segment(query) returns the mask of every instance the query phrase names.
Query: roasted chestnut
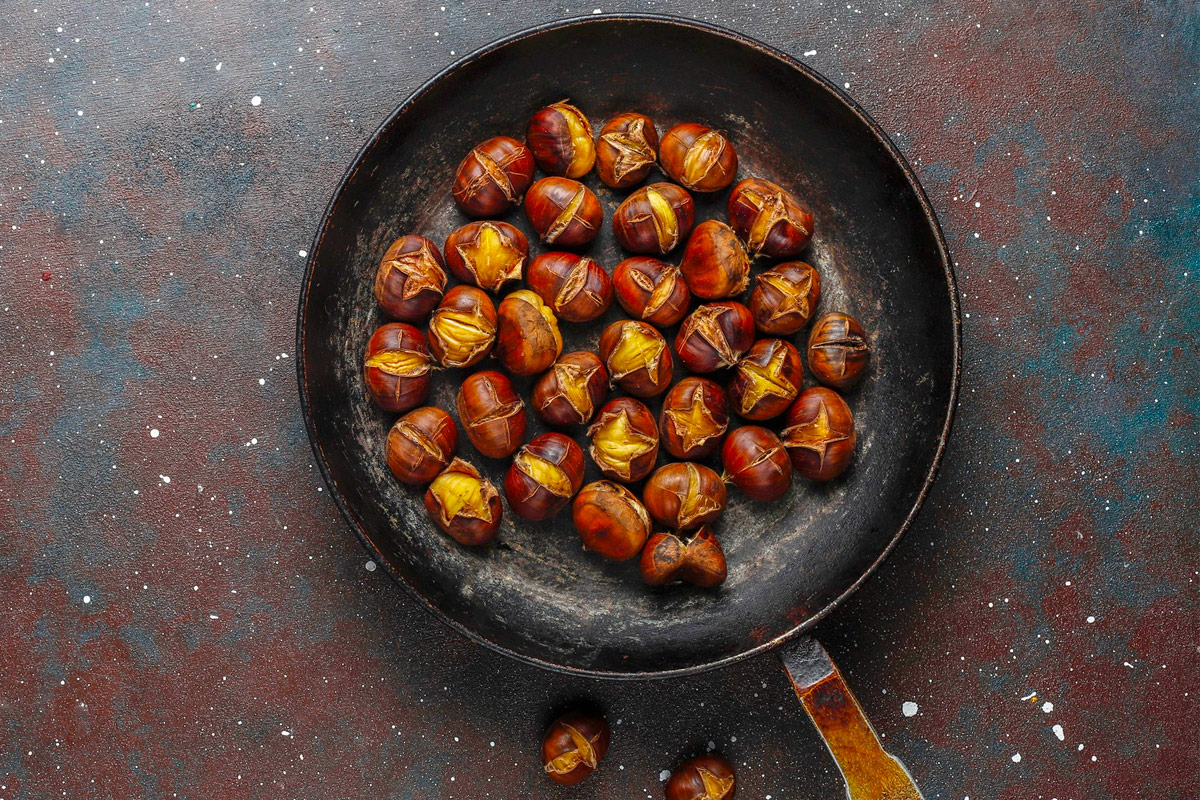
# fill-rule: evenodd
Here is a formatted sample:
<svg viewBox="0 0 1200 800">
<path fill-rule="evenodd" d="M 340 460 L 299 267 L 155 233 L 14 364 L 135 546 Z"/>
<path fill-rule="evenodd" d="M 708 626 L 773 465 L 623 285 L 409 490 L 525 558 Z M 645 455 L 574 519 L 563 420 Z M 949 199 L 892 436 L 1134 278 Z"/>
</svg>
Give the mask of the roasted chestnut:
<svg viewBox="0 0 1200 800">
<path fill-rule="evenodd" d="M 594 193 L 587 187 L 571 178 L 549 177 L 538 180 L 527 192 L 524 205 L 527 216 L 534 229 L 545 243 L 566 247 L 580 247 L 590 242 L 596 235 L 603 221 L 603 209 Z"/>
<path fill-rule="evenodd" d="M 446 469 L 434 478 L 424 496 L 424 503 L 428 513 L 441 530 L 463 545 L 474 546 L 489 544 L 495 537 L 502 519 L 502 502 L 498 491 L 490 481 L 483 477 L 473 465 L 459 458 L 454 458 Z"/>
<path fill-rule="evenodd" d="M 754 321 L 751 312 L 743 304 L 728 301 L 700 305 L 685 320 L 677 334 L 674 345 L 675 351 L 686 368 L 695 373 L 706 373 L 734 365 L 750 348 L 754 341 Z"/>
<path fill-rule="evenodd" d="M 676 182 L 694 191 L 711 192 L 723 189 L 735 180 L 738 164 L 737 154 L 732 145 L 723 134 L 696 123 L 682 123 L 671 128 L 662 138 L 659 155 L 663 170 Z"/>
<path fill-rule="evenodd" d="M 758 178 L 746 178 L 738 183 L 732 191 L 728 203 L 729 226 L 743 239 L 750 254 L 778 258 L 788 258 L 797 256 L 808 243 L 813 231 L 813 215 L 799 204 L 792 194 L 773 182 Z"/>
<path fill-rule="evenodd" d="M 634 253 L 663 255 L 674 249 L 691 231 L 694 221 L 694 201 L 685 189 L 670 183 L 656 183 L 641 188 L 629 195 L 618 207 L 613 215 L 612 225 L 615 237 L 621 246 Z"/>
<path fill-rule="evenodd" d="M 690 462 L 674 462 L 661 467 L 650 476 L 643 491 L 643 501 L 654 522 L 673 530 L 687 530 L 699 527 L 717 519 L 723 511 L 726 503 L 725 485 L 717 474 L 706 466 Z"/>
<path fill-rule="evenodd" d="M 792 468 L 788 454 L 777 436 L 767 429 L 757 426 L 742 426 L 731 432 L 725 440 L 721 455 L 725 479 L 730 481 L 751 499 L 764 502 L 777 499 L 785 494 L 792 485 Z"/>
<path fill-rule="evenodd" d="M 434 356 L 441 365 L 449 367 L 461 367 L 472 366 L 480 361 L 490 352 L 495 340 L 498 322 L 496 310 L 490 298 L 480 289 L 473 286 L 458 285 L 448 291 L 431 317 L 429 324 L 429 344 Z"/>
<path fill-rule="evenodd" d="M 725 393 L 719 385 L 708 379 L 697 377 L 687 377 L 678 382 L 665 396 L 660 421 L 661 443 L 673 457 L 685 460 L 694 460 L 706 457 L 715 451 L 728 426 L 728 405 Z"/>
<path fill-rule="evenodd" d="M 606 722 L 599 717 L 573 712 L 556 719 L 547 730 L 542 743 L 542 758 L 545 771 L 550 779 L 559 785 L 573 785 L 579 783 L 594 771 L 606 753 L 610 743 L 610 729 Z"/>
<path fill-rule="evenodd" d="M 589 453 L 602 474 L 609 479 L 628 483 L 640 480 L 650 473 L 657 459 L 659 442 L 654 417 L 644 403 L 634 399 L 621 397 L 612 400 L 603 406 L 596 420 L 588 430 L 590 440 Z"/>
<path fill-rule="evenodd" d="M 843 473 L 850 463 L 856 440 L 853 416 L 846 402 L 833 390 L 818 386 L 803 390 L 786 417 L 788 427 L 781 432 L 781 438 L 795 469 L 803 476 L 811 480 L 821 482 L 830 480 Z"/>
<path fill-rule="evenodd" d="M 420 405 L 428 396 L 431 379 L 432 362 L 427 340 L 420 330 L 406 323 L 389 323 L 378 328 L 368 342 L 364 360 L 364 380 L 369 396 L 381 408 L 392 413 L 402 413 Z"/>
<path fill-rule="evenodd" d="M 626 112 L 609 119 L 602 129 L 596 145 L 596 161 L 597 171 L 602 181 L 611 188 L 622 189 L 638 184 L 646 178 L 656 162 L 659 138 L 651 118 L 638 113 Z"/>
<path fill-rule="evenodd" d="M 677 267 L 654 258 L 636 255 L 619 263 L 613 273 L 613 282 L 616 296 L 621 306 L 632 316 L 660 327 L 668 327 L 680 321 L 686 313 L 690 302 L 690 292 Z"/>
<path fill-rule="evenodd" d="M 587 322 L 595 319 L 604 313 L 611 304 L 613 295 L 612 282 L 607 272 L 591 258 L 566 252 L 549 252 L 535 257 L 526 270 L 525 283 L 550 306 L 559 318 L 572 322 Z"/>
<path fill-rule="evenodd" d="M 479 452 L 491 458 L 501 458 L 512 454 L 521 445 L 526 427 L 526 414 L 523 402 L 506 376 L 496 371 L 482 371 L 468 376 L 459 387 L 456 404 L 459 420 L 468 438 Z"/>
<path fill-rule="evenodd" d="M 735 775 L 732 767 L 725 759 L 713 754 L 707 754 L 692 759 L 681 765 L 672 773 L 665 786 L 666 800 L 733 800 L 736 786 Z"/>
<path fill-rule="evenodd" d="M 532 396 L 533 407 L 540 417 L 550 425 L 563 426 L 589 423 L 608 392 L 608 373 L 599 357 L 591 351 L 575 351 L 561 356 L 548 371 L 539 378 L 534 386 Z"/>
<path fill-rule="evenodd" d="M 859 381 L 867 366 L 871 349 L 861 325 L 852 317 L 839 311 L 822 314 L 814 323 L 808 339 L 807 354 L 809 367 L 816 379 L 822 383 L 841 390 L 849 389 Z"/>
<path fill-rule="evenodd" d="M 528 242 L 524 234 L 517 228 L 509 223 L 497 221 L 477 221 L 458 228 L 448 236 L 444 247 L 447 265 L 456 278 L 491 292 L 497 292 L 510 281 L 520 280 L 528 254 Z"/>
<path fill-rule="evenodd" d="M 454 199 L 461 210 L 470 217 L 487 217 L 501 215 L 517 205 L 533 180 L 535 168 L 533 155 L 525 145 L 511 137 L 499 136 L 484 141 L 472 149 L 458 166 L 452 192 Z"/>
<path fill-rule="evenodd" d="M 698 225 L 689 238 L 682 257 L 680 270 L 692 294 L 702 299 L 709 300 L 734 296 L 743 292 L 748 285 L 751 260 L 737 236 L 730 227 L 717 220 L 709 220 Z"/>
<path fill-rule="evenodd" d="M 558 513 L 579 490 L 582 483 L 584 467 L 583 452 L 577 443 L 563 434 L 551 432 L 536 437 L 517 451 L 505 478 L 504 489 L 509 505 L 518 516 L 530 521 L 541 521 Z"/>
<path fill-rule="evenodd" d="M 723 549 L 710 527 L 704 526 L 691 535 L 672 532 L 657 533 L 650 537 L 642 553 L 639 566 L 644 582 L 652 586 L 660 586 L 671 582 L 682 581 L 703 588 L 714 588 L 723 583 L 727 576 L 726 558 Z"/>
<path fill-rule="evenodd" d="M 562 352 L 563 342 L 554 311 L 534 292 L 523 289 L 511 293 L 501 302 L 498 313 L 499 322 L 496 355 L 505 368 L 517 375 L 532 375 L 547 370 Z"/>
<path fill-rule="evenodd" d="M 578 108 L 563 101 L 543 108 L 532 116 L 527 127 L 526 142 L 538 166 L 549 175 L 579 178 L 588 173 L 594 165 L 596 158 L 592 129 L 589 120 Z"/>
<path fill-rule="evenodd" d="M 767 420 L 785 412 L 800 392 L 803 377 L 801 357 L 793 345 L 781 339 L 763 339 L 756 342 L 737 365 L 729 389 L 729 397 L 735 411 L 744 418 L 755 421 Z"/>
<path fill-rule="evenodd" d="M 779 264 L 758 275 L 749 305 L 759 330 L 769 335 L 784 336 L 794 334 L 807 324 L 820 298 L 820 277 L 816 269 L 804 262 L 793 261 Z"/>
<path fill-rule="evenodd" d="M 390 429 L 386 443 L 386 461 L 393 475 L 402 482 L 416 485 L 428 483 L 447 467 L 457 448 L 457 429 L 453 420 L 447 412 L 437 407 L 422 407 L 405 414 Z"/>
<path fill-rule="evenodd" d="M 650 518 L 641 501 L 625 487 L 609 481 L 596 481 L 583 487 L 575 498 L 572 508 L 573 522 L 585 548 L 611 560 L 622 561 L 635 557 L 640 553 L 650 533 Z"/>
<path fill-rule="evenodd" d="M 426 238 L 415 235 L 407 235 L 399 238 L 388 248 L 379 265 L 374 284 L 374 292 L 380 306 L 389 317 L 406 322 L 416 322 L 425 316 L 441 299 L 447 279 L 442 256 L 435 245 Z"/>
<path fill-rule="evenodd" d="M 620 320 L 609 325 L 601 335 L 599 344 L 600 354 L 612 380 L 629 393 L 639 397 L 652 397 L 662 393 L 669 386 L 673 372 L 673 362 L 664 338 L 656 329 L 644 323 L 631 320 Z"/>
</svg>

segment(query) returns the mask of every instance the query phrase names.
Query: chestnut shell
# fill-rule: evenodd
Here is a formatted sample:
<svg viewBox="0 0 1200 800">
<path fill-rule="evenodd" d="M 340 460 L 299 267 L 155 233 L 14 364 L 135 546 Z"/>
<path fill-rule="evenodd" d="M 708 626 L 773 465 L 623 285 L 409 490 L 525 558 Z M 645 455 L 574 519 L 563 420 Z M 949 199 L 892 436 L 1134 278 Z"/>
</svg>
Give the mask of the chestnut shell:
<svg viewBox="0 0 1200 800">
<path fill-rule="evenodd" d="M 701 192 L 710 192 L 722 190 L 734 181 L 738 167 L 737 154 L 732 144 L 724 134 L 697 123 L 681 123 L 668 130 L 661 139 L 659 157 L 663 169 L 674 181 L 691 190 Z"/>
<path fill-rule="evenodd" d="M 794 195 L 773 182 L 759 178 L 746 178 L 738 183 L 731 192 L 727 208 L 730 226 L 746 244 L 749 253 L 775 258 L 789 258 L 797 256 L 809 243 L 813 230 L 814 216 L 799 204 Z"/>
<path fill-rule="evenodd" d="M 533 155 L 523 143 L 509 137 L 497 136 L 476 145 L 464 158 L 457 168 L 452 192 L 455 202 L 464 213 L 471 217 L 489 217 L 501 215 L 517 205 L 533 180 L 535 165 Z"/>
<path fill-rule="evenodd" d="M 698 373 L 707 373 L 734 365 L 750 348 L 754 341 L 754 322 L 752 313 L 742 303 L 723 301 L 699 306 L 687 317 L 677 333 L 674 345 L 675 353 L 688 370 Z"/>
<path fill-rule="evenodd" d="M 723 513 L 727 498 L 725 485 L 716 472 L 703 465 L 690 462 L 674 462 L 661 467 L 650 476 L 643 490 L 643 501 L 653 520 L 658 524 L 672 530 L 690 530 L 715 521 Z"/>
<path fill-rule="evenodd" d="M 789 456 L 779 438 L 769 430 L 758 426 L 749 425 L 737 428 L 726 437 L 722 450 L 722 462 L 726 479 L 730 481 L 751 499 L 762 502 L 772 501 L 786 494 L 792 484 L 792 466 Z"/>
<path fill-rule="evenodd" d="M 607 272 L 594 259 L 567 252 L 553 251 L 537 256 L 526 268 L 526 284 L 548 304 L 560 318 L 572 322 L 588 322 L 601 316 L 611 304 L 613 296 L 612 282 Z"/>
<path fill-rule="evenodd" d="M 444 292 L 447 278 L 444 259 L 436 245 L 425 237 L 410 234 L 401 237 L 392 243 L 382 258 L 376 273 L 374 293 L 381 308 L 389 317 L 400 321 L 412 323 L 421 319 L 437 305 Z"/>
<path fill-rule="evenodd" d="M 767 335 L 786 336 L 796 333 L 808 323 L 820 299 L 820 276 L 815 268 L 805 262 L 793 261 L 779 264 L 759 274 L 755 281 L 749 304 L 759 330 Z"/>
<path fill-rule="evenodd" d="M 687 312 L 690 304 L 691 294 L 677 267 L 652 257 L 636 256 L 621 261 L 615 268 L 612 279 L 617 300 L 625 311 L 633 317 L 660 327 L 668 327 L 679 322 Z"/>
<path fill-rule="evenodd" d="M 603 222 L 603 209 L 598 199 L 591 189 L 575 180 L 559 177 L 547 177 L 536 181 L 526 194 L 524 208 L 531 225 L 545 244 L 563 247 L 580 247 L 592 241 Z"/>
<path fill-rule="evenodd" d="M 695 460 L 704 458 L 715 452 L 728 427 L 728 404 L 724 390 L 715 382 L 705 378 L 690 376 L 679 381 L 664 397 L 659 423 L 662 445 L 673 457 L 683 460 Z"/>
<path fill-rule="evenodd" d="M 524 404 L 508 377 L 496 371 L 481 371 L 468 376 L 459 387 L 456 404 L 459 420 L 468 438 L 479 452 L 491 458 L 501 458 L 512 454 L 520 445 L 524 436 L 527 422 Z"/>
<path fill-rule="evenodd" d="M 367 344 L 363 367 L 364 381 L 369 397 L 381 408 L 392 413 L 402 413 L 422 404 L 428 396 L 431 381 L 432 361 L 426 337 L 420 330 L 406 323 L 387 323 L 376 330 Z"/>
<path fill-rule="evenodd" d="M 390 470 L 397 479 L 407 484 L 418 485 L 428 483 L 447 467 L 457 448 L 457 427 L 448 413 L 442 409 L 434 407 L 422 407 L 409 412 L 396 421 L 389 431 L 385 447 L 386 460 Z"/>
<path fill-rule="evenodd" d="M 643 581 L 652 586 L 658 586 L 677 581 L 690 583 L 701 588 L 715 588 L 724 582 L 727 576 L 726 558 L 722 547 L 709 526 L 703 526 L 692 535 L 673 532 L 655 533 L 646 543 L 639 565 Z"/>
<path fill-rule="evenodd" d="M 843 473 L 850 464 L 856 441 L 856 434 L 852 412 L 841 396 L 829 388 L 816 386 L 802 392 L 787 414 L 787 426 L 781 433 L 781 438 L 796 471 L 810 480 L 821 482 L 831 480 Z"/>
<path fill-rule="evenodd" d="M 628 196 L 613 213 L 612 225 L 615 238 L 622 247 L 631 252 L 641 254 L 664 255 L 688 238 L 694 224 L 695 214 L 694 201 L 688 192 L 675 184 L 661 182 L 642 187 Z"/>
<path fill-rule="evenodd" d="M 590 351 L 575 351 L 561 356 L 535 383 L 532 394 L 532 402 L 534 409 L 547 424 L 562 427 L 574 424 L 586 424 L 591 421 L 608 392 L 609 376 L 599 356 Z"/>
<path fill-rule="evenodd" d="M 625 487 L 613 482 L 605 480 L 591 483 L 583 487 L 574 499 L 572 509 L 573 522 L 585 548 L 609 560 L 620 561 L 631 559 L 640 553 L 651 531 L 650 517 L 640 499 Z"/>
<path fill-rule="evenodd" d="M 708 220 L 697 226 L 689 238 L 680 263 L 680 270 L 693 295 L 704 300 L 711 300 L 731 297 L 742 293 L 748 285 L 751 261 L 736 233 L 726 224 L 717 220 Z"/>
<path fill-rule="evenodd" d="M 658 156 L 659 136 L 651 118 L 639 113 L 627 112 L 616 115 L 608 120 L 602 129 L 596 143 L 596 167 L 600 178 L 608 186 L 615 189 L 623 189 L 639 184 L 648 176 L 655 164 Z"/>
<path fill-rule="evenodd" d="M 542 521 L 555 515 L 570 502 L 582 485 L 584 466 L 583 451 L 575 441 L 561 433 L 551 432 L 537 436 L 516 453 L 504 480 L 504 491 L 510 507 L 518 516 L 530 521 Z"/>
<path fill-rule="evenodd" d="M 814 323 L 808 339 L 807 354 L 810 370 L 819 382 L 840 390 L 846 390 L 857 384 L 866 370 L 870 356 L 870 346 L 862 326 L 852 317 L 839 311 L 822 314 Z"/>
</svg>

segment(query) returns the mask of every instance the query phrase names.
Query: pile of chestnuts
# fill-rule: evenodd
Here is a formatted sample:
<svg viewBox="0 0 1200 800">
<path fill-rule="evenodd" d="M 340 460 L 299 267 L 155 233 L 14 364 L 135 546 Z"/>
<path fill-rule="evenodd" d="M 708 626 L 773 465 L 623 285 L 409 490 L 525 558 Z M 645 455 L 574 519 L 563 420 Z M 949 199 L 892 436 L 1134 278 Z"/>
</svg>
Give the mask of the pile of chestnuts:
<svg viewBox="0 0 1200 800">
<path fill-rule="evenodd" d="M 505 509 L 532 523 L 569 512 L 585 549 L 613 561 L 637 559 L 644 582 L 652 586 L 682 582 L 705 588 L 719 587 L 728 574 L 718 526 L 730 486 L 756 502 L 775 502 L 792 487 L 794 473 L 821 483 L 844 473 L 857 442 L 853 414 L 842 396 L 864 376 L 870 356 L 870 340 L 857 320 L 838 310 L 815 316 L 821 297 L 821 275 L 800 257 L 814 233 L 814 216 L 791 191 L 761 177 L 738 177 L 738 153 L 727 134 L 693 121 L 675 125 L 661 135 L 652 118 L 637 112 L 618 113 L 596 131 L 583 110 L 564 100 L 540 109 L 529 119 L 524 141 L 500 135 L 472 147 L 458 166 L 450 191 L 466 220 L 439 244 L 417 233 L 401 236 L 384 253 L 375 276 L 374 295 L 387 318 L 368 341 L 362 370 L 368 396 L 384 411 L 399 415 L 387 437 L 384 457 L 399 482 L 426 488 L 424 502 L 434 525 L 465 546 L 487 545 L 496 538 Z M 586 180 L 592 173 L 621 200 L 611 212 L 612 235 L 630 257 L 608 266 L 582 252 L 604 227 L 606 208 Z M 460 430 L 481 457 L 509 462 L 502 486 L 496 486 L 459 453 Z M 452 368 L 458 389 L 453 412 L 425 405 L 435 375 Z M 563 328 L 596 324 L 598 348 L 564 352 Z M 728 190 L 721 218 L 698 220 L 697 195 L 710 207 Z M 553 431 L 525 440 L 531 411 Z M 600 324 L 615 301 L 628 317 Z M 525 213 L 522 227 L 500 218 L 520 208 Z M 812 322 L 802 353 L 793 340 Z M 589 459 L 601 478 L 585 483 Z M 805 388 L 805 365 L 815 384 Z M 534 237 L 546 251 L 531 252 Z"/>
</svg>

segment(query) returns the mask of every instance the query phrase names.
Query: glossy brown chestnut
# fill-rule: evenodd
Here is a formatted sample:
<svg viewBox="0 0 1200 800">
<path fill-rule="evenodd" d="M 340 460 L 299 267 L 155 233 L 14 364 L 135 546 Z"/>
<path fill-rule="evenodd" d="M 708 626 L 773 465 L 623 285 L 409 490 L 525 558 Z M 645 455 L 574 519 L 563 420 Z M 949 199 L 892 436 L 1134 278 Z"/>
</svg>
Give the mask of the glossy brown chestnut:
<svg viewBox="0 0 1200 800">
<path fill-rule="evenodd" d="M 541 521 L 553 516 L 566 506 L 579 490 L 582 484 L 584 465 L 584 455 L 578 444 L 564 434 L 551 432 L 536 437 L 518 450 L 505 477 L 504 490 L 510 507 L 519 516 L 530 521 Z"/>
<path fill-rule="evenodd" d="M 629 195 L 618 207 L 613 215 L 612 224 L 615 237 L 622 247 L 634 253 L 662 255 L 672 250 L 681 242 L 686 240 L 694 223 L 694 202 L 686 190 L 671 183 L 656 183 L 641 188 Z"/>
<path fill-rule="evenodd" d="M 729 398 L 735 411 L 747 420 L 760 421 L 770 419 L 785 412 L 801 391 L 803 376 L 800 354 L 791 343 L 779 339 L 763 339 L 756 342 L 736 366 L 729 390 Z"/>
<path fill-rule="evenodd" d="M 691 299 L 690 292 L 677 267 L 652 257 L 636 256 L 619 263 L 613 272 L 613 282 L 616 296 L 620 304 L 631 316 L 660 327 L 667 327 L 678 323 L 686 313 Z"/>
<path fill-rule="evenodd" d="M 640 480 L 650 473 L 657 459 L 659 444 L 658 433 L 653 416 L 645 404 L 635 399 L 622 397 L 611 400 L 603 406 L 596 420 L 588 430 L 590 440 L 589 453 L 602 474 L 609 479 L 628 483 Z"/>
<path fill-rule="evenodd" d="M 543 108 L 532 116 L 527 126 L 526 143 L 538 166 L 547 174 L 572 178 L 582 177 L 592 169 L 596 159 L 592 128 L 588 119 L 578 108 L 563 101 Z"/>
<path fill-rule="evenodd" d="M 751 499 L 763 502 L 774 500 L 784 495 L 792 485 L 792 467 L 788 454 L 777 436 L 767 429 L 757 426 L 742 426 L 731 432 L 724 442 L 721 455 L 724 472 L 723 478 L 730 481 Z"/>
<path fill-rule="evenodd" d="M 696 460 L 706 457 L 715 451 L 728 426 L 728 405 L 724 390 L 713 381 L 698 377 L 687 377 L 678 382 L 665 396 L 659 422 L 662 444 L 673 457 L 684 460 Z"/>
<path fill-rule="evenodd" d="M 554 311 L 534 292 L 525 289 L 512 292 L 501 302 L 498 313 L 498 334 L 496 348 L 496 355 L 505 368 L 515 375 L 533 375 L 548 369 L 562 352 L 563 342 Z"/>
<path fill-rule="evenodd" d="M 590 242 L 596 235 L 603 221 L 603 209 L 595 194 L 587 187 L 571 178 L 549 177 L 538 180 L 527 192 L 524 205 L 527 216 L 534 229 L 545 243 L 565 247 L 580 247 Z"/>
<path fill-rule="evenodd" d="M 565 715 L 554 721 L 547 730 L 542 743 L 542 758 L 545 771 L 551 780 L 561 785 L 573 785 L 579 783 L 594 771 L 606 753 L 610 743 L 610 729 L 606 722 L 599 717 L 573 712 Z"/>
<path fill-rule="evenodd" d="M 799 254 L 809 242 L 813 231 L 813 215 L 799 204 L 792 194 L 773 182 L 758 178 L 746 178 L 738 183 L 732 191 L 728 203 L 728 213 L 730 225 L 746 244 L 747 249 L 751 254 L 777 258 L 791 258 Z"/>
<path fill-rule="evenodd" d="M 423 403 L 429 392 L 433 364 L 426 338 L 420 330 L 406 323 L 388 323 L 377 329 L 368 343 L 364 359 L 364 380 L 368 394 L 379 407 L 393 413 L 405 412 Z"/>
<path fill-rule="evenodd" d="M 795 469 L 803 476 L 811 480 L 821 482 L 830 480 L 843 473 L 850 463 L 856 441 L 853 415 L 844 400 L 833 390 L 820 386 L 807 389 L 801 393 L 787 415 L 787 426 L 780 435 Z"/>
<path fill-rule="evenodd" d="M 406 234 L 393 242 L 384 255 L 377 270 L 373 291 L 381 308 L 391 318 L 410 323 L 418 321 L 437 305 L 442 296 L 447 279 L 444 260 L 436 245 L 424 237 Z"/>
<path fill-rule="evenodd" d="M 711 192 L 725 189 L 734 179 L 739 165 L 735 149 L 723 134 L 696 123 L 682 123 L 672 128 L 662 137 L 659 156 L 664 171 L 676 182 L 689 189 L 700 192 Z"/>
<path fill-rule="evenodd" d="M 650 518 L 641 501 L 625 487 L 609 481 L 596 481 L 583 487 L 575 498 L 572 508 L 573 522 L 585 548 L 611 560 L 622 561 L 635 557 L 640 553 L 650 533 Z"/>
<path fill-rule="evenodd" d="M 540 255 L 531 262 L 526 270 L 525 283 L 550 306 L 559 318 L 572 322 L 588 322 L 602 315 L 611 304 L 613 296 L 612 282 L 607 272 L 591 258 L 567 252 L 555 251 Z"/>
<path fill-rule="evenodd" d="M 588 424 L 608 393 L 609 376 L 598 355 L 590 351 L 575 351 L 561 356 L 550 369 L 537 380 L 533 388 L 532 403 L 536 412 L 548 424 L 560 427 L 575 424 Z"/>
<path fill-rule="evenodd" d="M 665 786 L 666 800 L 733 800 L 736 786 L 735 774 L 731 764 L 721 757 L 711 753 L 688 760 L 674 771 Z"/>
<path fill-rule="evenodd" d="M 424 496 L 424 502 L 428 513 L 441 530 L 463 545 L 474 546 L 489 544 L 495 537 L 502 518 L 502 502 L 498 491 L 490 481 L 483 477 L 473 465 L 455 457 L 444 471 L 434 478 Z"/>
<path fill-rule="evenodd" d="M 596 161 L 597 171 L 602 181 L 611 188 L 618 189 L 630 188 L 646 179 L 657 160 L 659 138 L 651 118 L 638 113 L 626 112 L 609 119 L 602 129 L 596 144 Z"/>
<path fill-rule="evenodd" d="M 754 321 L 751 312 L 741 303 L 726 301 L 702 305 L 696 308 L 685 320 L 677 334 L 674 345 L 675 351 L 683 365 L 692 372 L 706 373 L 734 365 L 750 348 L 754 341 Z"/>
<path fill-rule="evenodd" d="M 437 407 L 422 407 L 405 414 L 390 429 L 386 443 L 386 461 L 393 475 L 404 483 L 416 485 L 430 482 L 447 467 L 456 450 L 457 444 L 457 429 L 453 420 L 447 412 Z"/>
<path fill-rule="evenodd" d="M 673 362 L 665 340 L 658 330 L 645 323 L 631 320 L 620 320 L 609 325 L 601 335 L 599 345 L 600 355 L 610 375 L 610 379 L 627 392 L 638 397 L 653 397 L 665 391 L 669 385 L 673 374 Z"/>
<path fill-rule="evenodd" d="M 661 467 L 650 476 L 643 490 L 643 501 L 653 520 L 658 524 L 673 530 L 690 530 L 712 522 L 720 516 L 726 504 L 726 492 L 724 484 L 716 472 L 705 466 L 690 462 L 674 462 Z"/>
<path fill-rule="evenodd" d="M 725 581 L 727 574 L 726 559 L 722 547 L 709 526 L 703 526 L 692 535 L 672 532 L 657 533 L 650 537 L 642 553 L 639 566 L 644 582 L 652 586 L 659 586 L 678 581 L 686 582 L 702 588 L 715 588 Z"/>
<path fill-rule="evenodd" d="M 821 315 L 814 323 L 808 339 L 807 356 L 810 369 L 817 380 L 826 385 L 842 390 L 850 389 L 860 380 L 867 367 L 870 355 L 870 347 L 864 330 L 854 318 L 841 312 L 832 312 Z"/>
<path fill-rule="evenodd" d="M 717 220 L 709 220 L 698 225 L 689 238 L 682 257 L 680 270 L 692 294 L 704 300 L 718 299 L 738 295 L 746 289 L 749 280 L 751 260 L 737 236 L 730 227 Z"/>
<path fill-rule="evenodd" d="M 498 221 L 476 221 L 458 228 L 447 237 L 444 248 L 447 266 L 457 279 L 495 293 L 512 281 L 520 280 L 529 250 L 527 238 L 519 229 L 509 223 Z"/>
<path fill-rule="evenodd" d="M 457 168 L 452 194 L 459 208 L 470 217 L 500 216 L 517 205 L 533 180 L 535 165 L 533 156 L 525 145 L 511 137 L 499 136 L 483 141 L 469 152 Z"/>
<path fill-rule="evenodd" d="M 782 263 L 760 274 L 756 279 L 749 305 L 759 330 L 767 335 L 786 336 L 796 333 L 807 324 L 820 299 L 820 277 L 816 269 L 804 262 L 793 261 Z"/>
<path fill-rule="evenodd" d="M 454 287 L 447 292 L 430 319 L 428 332 L 430 348 L 439 363 L 448 367 L 467 367 L 478 363 L 490 352 L 495 340 L 498 322 L 495 306 L 485 292 L 473 286 L 460 285 Z"/>
<path fill-rule="evenodd" d="M 520 446 L 526 430 L 526 414 L 523 402 L 506 376 L 496 371 L 482 371 L 468 376 L 459 387 L 456 404 L 459 420 L 468 438 L 478 451 L 487 457 L 500 458 L 510 455 Z"/>
</svg>

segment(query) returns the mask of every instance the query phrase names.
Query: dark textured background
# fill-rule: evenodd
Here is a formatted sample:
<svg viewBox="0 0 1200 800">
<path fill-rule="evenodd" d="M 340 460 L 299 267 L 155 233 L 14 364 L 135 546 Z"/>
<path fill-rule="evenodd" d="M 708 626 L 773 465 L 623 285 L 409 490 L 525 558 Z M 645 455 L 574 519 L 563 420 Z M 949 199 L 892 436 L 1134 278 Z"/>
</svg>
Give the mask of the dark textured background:
<svg viewBox="0 0 1200 800">
<path fill-rule="evenodd" d="M 440 626 L 367 560 L 323 490 L 299 416 L 292 348 L 295 306 L 307 248 L 329 195 L 358 147 L 412 88 L 471 49 L 534 23 L 593 10 L 548 3 L 81 2 L 13 0 L 0 6 L 0 366 L 7 387 L 0 394 L 0 797 L 659 797 L 659 771 L 710 743 L 739 765 L 741 798 L 841 798 L 839 779 L 771 656 L 697 677 L 654 683 L 603 683 L 547 674 L 474 646 Z M 1200 209 L 1199 25 L 1194 5 L 1083 3 L 698 4 L 618 2 L 601 8 L 674 11 L 729 25 L 784 49 L 848 88 L 911 159 L 945 227 L 963 292 L 966 355 L 962 403 L 943 472 L 917 524 L 878 574 L 820 631 L 882 733 L 932 798 L 1191 798 L 1200 794 L 1197 454 Z M 553 789 L 538 773 L 536 746 L 547 718 L 581 698 L 607 710 L 615 740 L 602 772 L 572 792 Z"/>
</svg>

